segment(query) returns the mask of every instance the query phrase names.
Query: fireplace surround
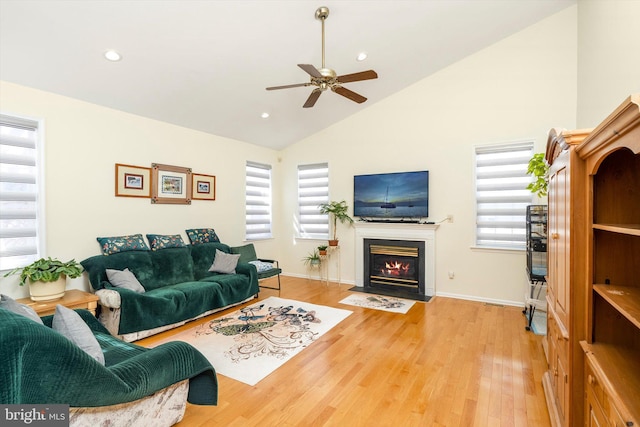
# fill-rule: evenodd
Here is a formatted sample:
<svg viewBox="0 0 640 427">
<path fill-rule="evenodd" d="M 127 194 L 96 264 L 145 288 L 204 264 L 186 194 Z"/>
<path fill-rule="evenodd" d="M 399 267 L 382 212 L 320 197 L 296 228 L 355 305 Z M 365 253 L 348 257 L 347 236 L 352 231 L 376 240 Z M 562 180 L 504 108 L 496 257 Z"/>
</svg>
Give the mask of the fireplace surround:
<svg viewBox="0 0 640 427">
<path fill-rule="evenodd" d="M 358 222 L 355 225 L 355 278 L 356 290 L 384 294 L 401 297 L 403 293 L 408 297 L 420 300 L 426 300 L 435 295 L 435 232 L 438 228 L 438 224 L 382 223 Z M 407 263 L 411 265 L 403 267 L 417 273 L 421 276 L 408 279 L 404 277 L 390 285 L 385 282 L 405 273 L 392 271 L 382 272 L 378 275 L 370 274 L 371 263 L 380 262 L 368 252 L 372 243 L 376 252 L 380 252 L 381 247 L 383 252 L 390 248 L 391 262 L 400 264 Z M 402 280 L 408 280 L 408 286 L 405 292 L 397 292 L 402 290 Z M 414 257 L 413 248 L 417 248 L 422 253 Z M 370 286 L 371 276 L 380 276 L 375 278 L 374 286 Z M 392 268 L 404 268 L 399 265 L 393 265 Z M 387 266 L 377 265 L 378 270 Z M 417 283 L 413 284 L 414 278 Z"/>
</svg>

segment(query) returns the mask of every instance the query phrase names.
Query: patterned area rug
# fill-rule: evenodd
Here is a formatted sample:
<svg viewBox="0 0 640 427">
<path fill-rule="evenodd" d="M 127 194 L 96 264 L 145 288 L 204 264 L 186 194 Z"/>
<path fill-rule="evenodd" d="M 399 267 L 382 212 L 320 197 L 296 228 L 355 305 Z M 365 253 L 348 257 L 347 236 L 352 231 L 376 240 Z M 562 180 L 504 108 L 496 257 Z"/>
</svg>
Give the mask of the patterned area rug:
<svg viewBox="0 0 640 427">
<path fill-rule="evenodd" d="M 253 386 L 287 361 L 312 343 L 351 314 L 351 311 L 275 297 L 270 297 L 256 303 L 178 334 L 163 342 L 180 340 L 191 344 L 205 355 L 218 373 Z"/>
<path fill-rule="evenodd" d="M 386 311 L 390 312 L 406 314 L 410 308 L 414 305 L 414 301 L 387 296 L 372 294 L 353 294 L 340 301 L 340 303 L 350 305 Z"/>
</svg>

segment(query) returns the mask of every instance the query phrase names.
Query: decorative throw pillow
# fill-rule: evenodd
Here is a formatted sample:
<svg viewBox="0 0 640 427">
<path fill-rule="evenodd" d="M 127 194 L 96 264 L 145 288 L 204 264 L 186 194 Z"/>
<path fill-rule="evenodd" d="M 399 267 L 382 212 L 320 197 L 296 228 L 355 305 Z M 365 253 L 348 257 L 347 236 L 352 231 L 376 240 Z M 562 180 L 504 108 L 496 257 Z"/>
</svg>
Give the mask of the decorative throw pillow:
<svg viewBox="0 0 640 427">
<path fill-rule="evenodd" d="M 220 242 L 220 240 L 213 228 L 202 228 L 200 229 L 190 229 L 186 230 L 187 235 L 192 245 L 203 243 Z"/>
<path fill-rule="evenodd" d="M 90 356 L 103 365 L 105 365 L 104 355 L 100 346 L 97 340 L 89 327 L 83 320 L 78 313 L 64 306 L 57 304 L 52 322 L 52 329 L 63 335 L 83 350 Z"/>
<path fill-rule="evenodd" d="M 152 251 L 156 251 L 161 249 L 170 248 L 181 247 L 186 246 L 182 238 L 179 234 L 173 235 L 168 235 L 148 234 L 146 235 L 150 245 Z"/>
<path fill-rule="evenodd" d="M 0 295 L 0 308 L 6 309 L 16 314 L 18 314 L 28 318 L 38 323 L 43 324 L 42 320 L 32 308 L 26 305 L 19 303 L 13 299 L 5 295 Z"/>
<path fill-rule="evenodd" d="M 248 263 L 255 265 L 258 273 L 270 270 L 274 268 L 274 267 L 273 263 L 265 262 L 261 261 L 257 260 L 259 261 L 251 261 Z"/>
<path fill-rule="evenodd" d="M 98 237 L 97 240 L 100 243 L 103 255 L 108 255 L 120 252 L 143 250 L 141 251 L 148 251 L 149 249 L 144 240 L 142 234 L 135 234 L 135 235 L 108 237 Z"/>
<path fill-rule="evenodd" d="M 240 254 L 228 254 L 219 250 L 216 250 L 216 254 L 212 265 L 208 271 L 221 273 L 228 274 L 235 274 L 235 269 L 237 265 Z"/>
<path fill-rule="evenodd" d="M 106 269 L 106 274 L 109 282 L 115 287 L 119 287 L 131 290 L 138 293 L 144 293 L 145 289 L 142 285 L 137 279 L 133 272 L 126 268 L 124 270 Z"/>
</svg>

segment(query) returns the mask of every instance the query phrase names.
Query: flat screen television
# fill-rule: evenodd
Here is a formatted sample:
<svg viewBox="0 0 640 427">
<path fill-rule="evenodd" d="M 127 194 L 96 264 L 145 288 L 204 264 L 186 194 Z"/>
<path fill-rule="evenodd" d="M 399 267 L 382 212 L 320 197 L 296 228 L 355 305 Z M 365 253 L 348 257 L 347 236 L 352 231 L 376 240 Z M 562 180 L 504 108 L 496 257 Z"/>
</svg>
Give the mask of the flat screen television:
<svg viewBox="0 0 640 427">
<path fill-rule="evenodd" d="M 429 214 L 429 171 L 413 171 L 405 172 L 359 175 L 354 176 L 354 215 L 363 219 L 414 219 L 427 218 Z"/>
</svg>

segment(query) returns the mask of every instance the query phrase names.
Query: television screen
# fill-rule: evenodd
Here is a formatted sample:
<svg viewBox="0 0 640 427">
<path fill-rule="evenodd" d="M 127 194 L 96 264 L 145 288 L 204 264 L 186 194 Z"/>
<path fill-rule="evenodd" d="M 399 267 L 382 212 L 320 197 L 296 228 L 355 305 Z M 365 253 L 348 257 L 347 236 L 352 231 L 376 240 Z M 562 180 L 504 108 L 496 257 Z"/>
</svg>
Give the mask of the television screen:
<svg viewBox="0 0 640 427">
<path fill-rule="evenodd" d="M 354 215 L 363 218 L 428 218 L 429 171 L 416 171 L 414 172 L 407 172 L 361 175 L 354 176 Z"/>
</svg>

